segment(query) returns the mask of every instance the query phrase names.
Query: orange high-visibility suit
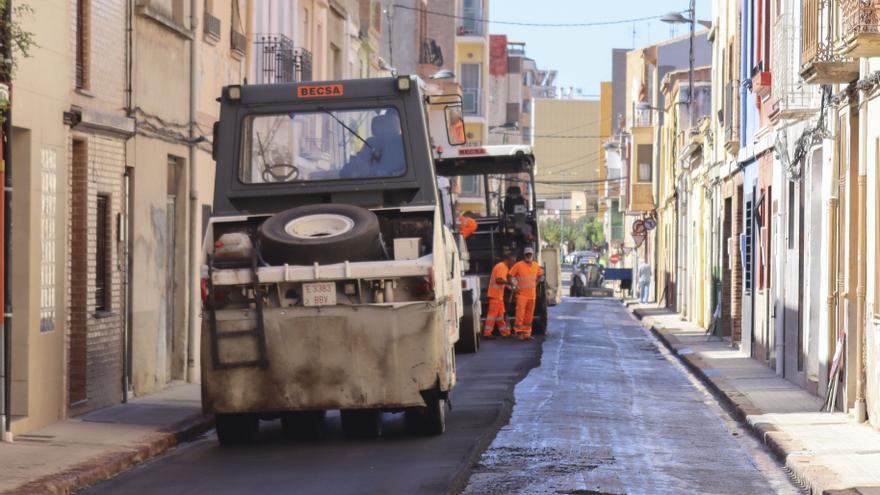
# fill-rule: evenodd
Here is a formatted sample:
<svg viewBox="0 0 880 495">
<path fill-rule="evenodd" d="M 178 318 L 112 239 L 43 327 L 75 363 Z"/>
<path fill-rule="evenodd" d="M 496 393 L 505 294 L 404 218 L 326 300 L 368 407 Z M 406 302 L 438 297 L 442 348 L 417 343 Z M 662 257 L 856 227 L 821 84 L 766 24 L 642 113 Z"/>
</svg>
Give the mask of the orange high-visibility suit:
<svg viewBox="0 0 880 495">
<path fill-rule="evenodd" d="M 532 322 L 534 315 L 538 281 L 539 277 L 543 276 L 544 272 L 537 262 L 518 261 L 509 271 L 509 276 L 515 280 L 517 288 L 516 297 L 516 317 L 514 329 L 518 336 L 527 338 L 531 337 L 532 327 Z"/>
<path fill-rule="evenodd" d="M 487 294 L 489 305 L 487 313 L 486 320 L 483 330 L 483 336 L 490 337 L 496 324 L 502 337 L 506 337 L 510 336 L 510 331 L 507 324 L 505 311 L 504 296 L 504 291 L 505 285 L 497 283 L 497 279 L 507 280 L 509 269 L 507 265 L 503 262 L 499 262 L 493 269 L 490 276 Z"/>
<path fill-rule="evenodd" d="M 462 236 L 466 239 L 477 230 L 478 226 L 476 221 L 472 218 L 465 216 L 461 216 L 459 219 L 460 227 L 459 225 L 459 230 Z"/>
</svg>

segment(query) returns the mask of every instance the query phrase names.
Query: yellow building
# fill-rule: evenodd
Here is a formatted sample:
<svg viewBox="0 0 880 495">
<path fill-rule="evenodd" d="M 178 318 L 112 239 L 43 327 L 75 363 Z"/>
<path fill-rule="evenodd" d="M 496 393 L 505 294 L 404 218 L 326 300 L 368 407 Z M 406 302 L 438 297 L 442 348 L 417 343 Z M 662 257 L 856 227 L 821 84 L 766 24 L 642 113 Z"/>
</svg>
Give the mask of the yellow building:
<svg viewBox="0 0 880 495">
<path fill-rule="evenodd" d="M 535 99 L 533 106 L 533 143 L 537 169 L 537 197 L 554 200 L 561 197 L 570 199 L 561 209 L 569 210 L 572 216 L 590 215 L 596 217 L 599 194 L 599 179 L 602 140 L 600 136 L 600 100 L 560 99 Z M 584 202 L 579 206 L 576 200 L 570 201 L 574 192 L 585 194 Z"/>
<path fill-rule="evenodd" d="M 469 144 L 474 145 L 486 144 L 488 140 L 489 78 L 489 41 L 488 24 L 480 20 L 489 16 L 489 0 L 460 0 L 459 5 L 459 19 L 456 26 L 455 55 L 456 68 L 455 72 L 462 89 L 465 119 L 465 133 Z"/>
</svg>

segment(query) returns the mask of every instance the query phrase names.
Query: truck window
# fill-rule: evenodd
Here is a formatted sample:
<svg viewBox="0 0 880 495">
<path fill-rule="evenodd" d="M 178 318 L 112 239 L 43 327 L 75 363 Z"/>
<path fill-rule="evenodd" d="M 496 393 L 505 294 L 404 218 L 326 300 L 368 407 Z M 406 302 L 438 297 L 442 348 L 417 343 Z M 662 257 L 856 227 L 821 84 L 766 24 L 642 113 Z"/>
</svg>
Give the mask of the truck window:
<svg viewBox="0 0 880 495">
<path fill-rule="evenodd" d="M 407 169 L 399 114 L 395 108 L 388 107 L 364 110 L 324 110 L 313 112 L 249 116 L 244 119 L 242 136 L 243 142 L 238 179 L 249 184 L 294 182 L 308 182 L 376 177 L 395 177 L 403 175 Z"/>
</svg>

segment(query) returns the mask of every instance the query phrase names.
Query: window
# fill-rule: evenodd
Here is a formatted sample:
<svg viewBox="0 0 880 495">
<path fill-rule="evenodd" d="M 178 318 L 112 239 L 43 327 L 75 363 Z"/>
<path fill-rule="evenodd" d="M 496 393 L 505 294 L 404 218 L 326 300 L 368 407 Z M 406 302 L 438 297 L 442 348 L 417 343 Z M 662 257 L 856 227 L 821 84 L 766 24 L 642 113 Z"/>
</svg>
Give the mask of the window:
<svg viewBox="0 0 880 495">
<path fill-rule="evenodd" d="M 520 108 L 519 104 L 515 103 L 507 103 L 506 108 L 506 115 L 505 124 L 511 124 L 519 122 Z"/>
<path fill-rule="evenodd" d="M 76 0 L 76 20 L 75 73 L 75 85 L 76 89 L 87 89 L 89 86 L 89 68 L 90 56 L 89 43 L 90 39 L 89 32 L 90 28 L 89 9 L 89 0 Z"/>
<path fill-rule="evenodd" d="M 461 78 L 462 96 L 464 104 L 464 109 L 466 114 L 479 114 L 481 107 L 480 96 L 481 64 L 475 64 L 470 63 L 466 64 L 461 64 Z"/>
<path fill-rule="evenodd" d="M 469 197 L 467 198 L 479 197 L 482 195 L 481 176 L 461 176 L 459 180 L 460 187 L 460 191 L 459 195 L 462 197 Z"/>
<path fill-rule="evenodd" d="M 753 266 L 753 234 L 754 230 L 753 211 L 752 201 L 746 201 L 744 206 L 745 220 L 745 231 L 743 235 L 743 259 L 744 283 L 745 295 L 748 296 L 752 294 L 752 288 L 753 278 L 752 274 Z"/>
<path fill-rule="evenodd" d="M 45 332 L 55 329 L 55 294 L 56 262 L 55 258 L 56 248 L 56 188 L 57 154 L 53 148 L 43 148 L 41 159 L 41 243 L 40 292 L 41 296 L 40 315 L 40 330 Z"/>
<path fill-rule="evenodd" d="M 307 182 L 374 177 L 392 177 L 404 175 L 406 163 L 400 118 L 396 109 L 387 107 L 364 110 L 329 110 L 321 112 L 250 116 L 244 120 L 241 163 L 239 177 L 242 182 L 252 184 L 286 182 Z"/>
<path fill-rule="evenodd" d="M 329 49 L 330 53 L 330 65 L 332 72 L 331 78 L 339 80 L 343 78 L 342 73 L 342 64 L 343 62 L 341 54 L 341 50 L 334 43 L 330 43 Z"/>
<path fill-rule="evenodd" d="M 95 312 L 101 312 L 110 311 L 109 274 L 110 252 L 109 248 L 111 243 L 109 238 L 110 232 L 110 198 L 106 195 L 98 195 L 96 199 L 96 228 L 95 269 Z"/>
<path fill-rule="evenodd" d="M 653 170 L 652 158 L 653 146 L 650 144 L 641 144 L 637 146 L 638 172 L 637 170 L 638 178 L 638 182 L 652 182 L 652 168 Z"/>
</svg>

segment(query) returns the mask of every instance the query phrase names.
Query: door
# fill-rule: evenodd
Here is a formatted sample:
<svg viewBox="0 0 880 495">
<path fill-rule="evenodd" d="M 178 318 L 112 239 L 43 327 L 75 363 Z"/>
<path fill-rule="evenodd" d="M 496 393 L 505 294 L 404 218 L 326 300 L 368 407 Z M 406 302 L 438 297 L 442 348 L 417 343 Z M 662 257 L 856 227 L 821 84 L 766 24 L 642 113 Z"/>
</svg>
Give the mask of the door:
<svg viewBox="0 0 880 495">
<path fill-rule="evenodd" d="M 741 253 L 741 260 L 743 275 L 742 296 L 742 319 L 743 331 L 742 342 L 743 348 L 749 349 L 751 357 L 755 355 L 754 323 L 754 293 L 755 275 L 754 270 L 755 248 L 755 234 L 754 201 L 757 189 L 752 183 L 749 187 L 745 188 L 743 198 L 743 232 L 740 243 Z"/>
<path fill-rule="evenodd" d="M 165 301 L 165 330 L 164 334 L 166 345 L 166 371 L 169 382 L 173 374 L 173 356 L 175 356 L 174 340 L 174 323 L 175 313 L 174 309 L 175 303 L 174 298 L 175 292 L 174 288 L 175 280 L 176 222 L 176 195 L 168 195 L 166 206 L 166 232 L 165 236 L 166 242 L 165 250 L 166 256 L 166 269 L 165 274 L 166 280 Z"/>
<path fill-rule="evenodd" d="M 784 362 L 783 369 L 785 378 L 801 386 L 805 386 L 804 361 L 804 327 L 803 323 L 804 297 L 804 189 L 803 182 L 787 181 L 785 238 L 783 263 L 783 293 L 782 303 L 784 334 Z"/>
</svg>

